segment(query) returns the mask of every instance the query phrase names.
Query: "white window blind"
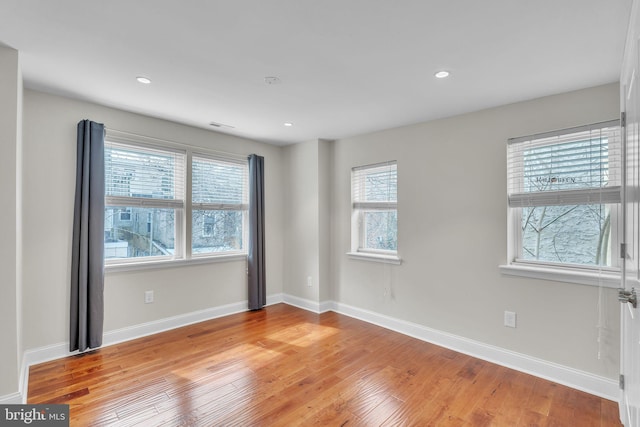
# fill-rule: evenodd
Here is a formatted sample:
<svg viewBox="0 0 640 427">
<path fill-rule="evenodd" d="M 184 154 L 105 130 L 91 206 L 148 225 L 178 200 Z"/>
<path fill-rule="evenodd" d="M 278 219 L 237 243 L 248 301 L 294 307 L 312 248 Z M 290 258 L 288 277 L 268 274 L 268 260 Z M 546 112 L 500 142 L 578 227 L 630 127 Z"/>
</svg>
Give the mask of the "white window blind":
<svg viewBox="0 0 640 427">
<path fill-rule="evenodd" d="M 353 168 L 352 173 L 352 193 L 353 207 L 357 209 L 361 208 L 374 209 L 385 209 L 397 207 L 397 165 L 395 161 Z"/>
<path fill-rule="evenodd" d="M 106 141 L 105 146 L 105 192 L 107 205 L 116 206 L 137 206 L 167 208 L 184 208 L 184 197 L 185 153 L 122 144 Z"/>
<path fill-rule="evenodd" d="M 397 165 L 396 160 L 382 163 L 352 168 L 352 205 L 353 209 L 352 222 L 352 252 L 368 252 L 397 253 Z"/>
<path fill-rule="evenodd" d="M 233 210 L 243 210 L 248 209 L 248 161 L 244 159 L 237 159 L 221 157 L 216 158 L 200 156 L 194 154 L 192 162 L 192 209 Z"/>
<path fill-rule="evenodd" d="M 585 204 L 592 203 L 604 204 L 609 203 L 619 203 L 621 199 L 620 177 L 621 159 L 620 129 L 617 120 L 567 130 L 519 138 L 510 139 L 508 145 L 507 163 L 508 173 L 508 201 L 510 207 L 520 207 Z"/>
</svg>

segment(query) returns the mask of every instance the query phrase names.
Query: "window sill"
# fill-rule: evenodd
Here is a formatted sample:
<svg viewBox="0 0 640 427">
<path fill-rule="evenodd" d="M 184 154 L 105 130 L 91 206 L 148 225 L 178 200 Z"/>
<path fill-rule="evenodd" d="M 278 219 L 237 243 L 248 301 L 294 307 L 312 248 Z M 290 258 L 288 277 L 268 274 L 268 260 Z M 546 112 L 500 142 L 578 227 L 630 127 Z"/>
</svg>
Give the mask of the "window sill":
<svg viewBox="0 0 640 427">
<path fill-rule="evenodd" d="M 348 252 L 347 256 L 352 259 L 375 262 L 391 264 L 400 265 L 402 260 L 396 255 L 389 255 L 373 253 L 357 252 Z"/>
<path fill-rule="evenodd" d="M 557 268 L 517 264 L 512 264 L 508 265 L 500 265 L 499 267 L 502 274 L 506 275 L 548 280 L 594 286 L 602 286 L 608 288 L 619 288 L 621 285 L 621 278 L 619 272 L 602 272 L 590 271 L 567 268 Z"/>
<path fill-rule="evenodd" d="M 105 273 L 110 273 L 131 271 L 148 270 L 178 267 L 193 265 L 208 264 L 223 262 L 246 261 L 248 254 L 239 254 L 235 254 L 211 256 L 201 256 L 188 259 L 170 259 L 134 262 L 128 262 L 105 264 Z"/>
</svg>

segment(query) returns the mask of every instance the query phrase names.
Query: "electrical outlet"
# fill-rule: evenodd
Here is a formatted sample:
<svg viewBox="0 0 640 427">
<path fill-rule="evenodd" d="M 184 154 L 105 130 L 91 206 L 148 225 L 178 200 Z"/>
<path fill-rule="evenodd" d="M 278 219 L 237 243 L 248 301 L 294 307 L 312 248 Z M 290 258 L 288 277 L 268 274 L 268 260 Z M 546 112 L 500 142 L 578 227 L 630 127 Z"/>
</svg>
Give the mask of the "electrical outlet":
<svg viewBox="0 0 640 427">
<path fill-rule="evenodd" d="M 150 291 L 145 291 L 144 298 L 145 305 L 146 304 L 153 303 L 154 301 L 154 291 L 152 290 L 148 290 Z"/>
<path fill-rule="evenodd" d="M 308 287 L 312 287 L 313 285 L 313 281 L 312 276 L 308 276 L 307 279 L 307 285 Z"/>
<path fill-rule="evenodd" d="M 504 313 L 504 326 L 514 328 L 516 328 L 516 312 L 506 311 Z"/>
</svg>

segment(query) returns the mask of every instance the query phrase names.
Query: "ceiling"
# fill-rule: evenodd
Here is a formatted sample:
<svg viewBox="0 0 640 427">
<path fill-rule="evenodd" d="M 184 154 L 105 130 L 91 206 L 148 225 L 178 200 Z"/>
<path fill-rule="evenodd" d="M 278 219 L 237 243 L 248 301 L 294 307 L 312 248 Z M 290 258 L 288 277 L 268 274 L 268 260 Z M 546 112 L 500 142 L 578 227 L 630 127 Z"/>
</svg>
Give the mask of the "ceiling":
<svg viewBox="0 0 640 427">
<path fill-rule="evenodd" d="M 618 81 L 632 0 L 203 0 L 0 0 L 0 42 L 19 51 L 25 87 L 107 105 L 117 108 L 280 145 L 323 138 L 334 139 L 420 122 L 563 92 Z M 451 73 L 447 79 L 436 79 L 433 74 L 443 68 Z M 136 81 L 136 76 L 147 76 L 153 83 L 144 86 Z M 267 84 L 264 77 L 278 77 L 279 83 Z M 231 126 L 212 128 L 210 121 Z"/>
</svg>

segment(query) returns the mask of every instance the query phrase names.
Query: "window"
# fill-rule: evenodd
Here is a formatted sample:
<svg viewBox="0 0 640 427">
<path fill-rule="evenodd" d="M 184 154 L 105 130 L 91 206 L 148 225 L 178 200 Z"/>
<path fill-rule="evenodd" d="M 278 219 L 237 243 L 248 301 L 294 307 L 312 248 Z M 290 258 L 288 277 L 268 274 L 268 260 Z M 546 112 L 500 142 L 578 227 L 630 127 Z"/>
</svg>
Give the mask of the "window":
<svg viewBox="0 0 640 427">
<path fill-rule="evenodd" d="M 119 213 L 119 220 L 122 221 L 130 221 L 131 219 L 131 210 L 127 208 L 123 209 L 121 209 Z"/>
<path fill-rule="evenodd" d="M 397 165 L 395 161 L 352 168 L 352 254 L 361 254 L 396 256 L 398 244 L 397 234 Z"/>
<path fill-rule="evenodd" d="M 192 254 L 207 254 L 221 252 L 239 252 L 245 250 L 245 226 L 248 209 L 248 162 L 221 158 L 210 158 L 194 155 L 192 163 Z"/>
<path fill-rule="evenodd" d="M 248 206 L 248 162 L 240 157 L 211 156 L 185 149 L 125 142 L 112 142 L 108 136 L 105 145 L 105 259 L 108 264 L 132 263 L 155 260 L 175 260 L 226 254 L 246 254 L 246 240 L 245 236 Z"/>
<path fill-rule="evenodd" d="M 164 257 L 169 258 L 182 255 L 180 240 L 177 235 L 184 211 L 184 195 L 185 153 L 109 142 L 105 142 L 105 259 L 118 258 Z"/>
<path fill-rule="evenodd" d="M 621 148 L 618 121 L 614 121 L 555 132 L 509 140 L 507 158 L 508 179 L 509 231 L 509 256 L 511 264 L 567 268 L 585 271 L 591 270 L 616 269 L 618 265 L 616 254 L 621 196 Z"/>
</svg>

